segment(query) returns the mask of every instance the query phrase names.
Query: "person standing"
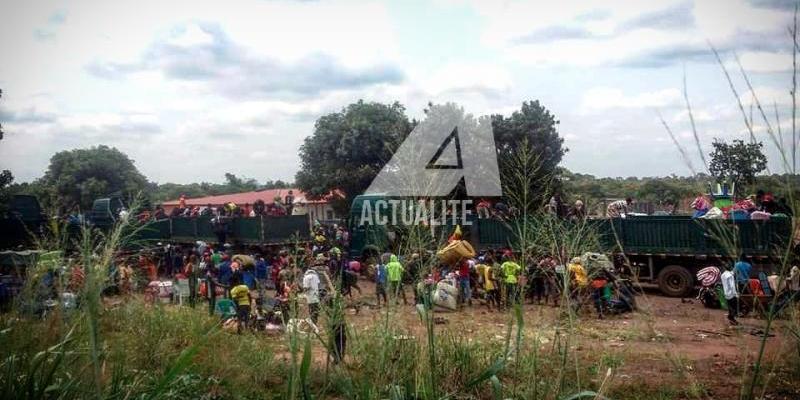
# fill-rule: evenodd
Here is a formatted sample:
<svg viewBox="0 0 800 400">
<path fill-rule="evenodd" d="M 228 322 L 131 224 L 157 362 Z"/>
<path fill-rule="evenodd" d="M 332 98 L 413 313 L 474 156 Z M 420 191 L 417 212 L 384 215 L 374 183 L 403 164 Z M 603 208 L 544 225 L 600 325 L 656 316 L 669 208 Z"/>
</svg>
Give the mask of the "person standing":
<svg viewBox="0 0 800 400">
<path fill-rule="evenodd" d="M 206 290 L 206 294 L 209 304 L 209 315 L 212 316 L 214 315 L 216 304 L 216 287 L 219 286 L 215 276 L 216 274 L 216 269 L 214 268 L 212 263 L 205 271 Z"/>
<path fill-rule="evenodd" d="M 304 274 L 302 282 L 302 285 L 308 306 L 310 318 L 315 325 L 317 324 L 319 315 L 320 291 L 320 280 L 317 271 L 312 268 L 308 268 Z"/>
<path fill-rule="evenodd" d="M 188 259 L 187 263 L 184 267 L 183 273 L 186 277 L 188 281 L 189 291 L 189 303 L 192 308 L 194 308 L 196 303 L 196 299 L 198 282 L 198 273 L 197 258 L 195 254 L 191 254 Z"/>
<path fill-rule="evenodd" d="M 725 298 L 727 302 L 728 310 L 728 320 L 731 325 L 738 325 L 738 321 L 736 319 L 737 311 L 739 307 L 738 301 L 739 297 L 739 294 L 737 290 L 735 277 L 733 271 L 727 270 L 721 274 L 721 281 Z"/>
<path fill-rule="evenodd" d="M 470 276 L 475 261 L 471 259 L 464 259 L 460 264 L 458 274 L 458 278 L 460 301 L 462 306 L 465 304 L 472 305 L 471 299 L 472 295 L 470 283 Z"/>
<path fill-rule="evenodd" d="M 504 277 L 504 281 L 506 289 L 506 306 L 510 307 L 514 303 L 518 302 L 518 297 L 519 293 L 518 286 L 519 281 L 518 277 L 522 269 L 520 265 L 513 261 L 510 256 L 504 256 L 504 261 L 501 267 Z"/>
<path fill-rule="evenodd" d="M 230 291 L 231 299 L 235 302 L 237 310 L 237 316 L 239 323 L 238 331 L 241 332 L 242 328 L 247 328 L 249 325 L 249 320 L 251 308 L 251 300 L 249 288 L 244 284 L 243 284 L 238 276 L 234 276 L 230 283 L 232 287 Z"/>
<path fill-rule="evenodd" d="M 376 297 L 377 305 L 380 306 L 381 302 L 381 296 L 383 299 L 384 305 L 387 305 L 388 303 L 386 291 L 387 281 L 387 272 L 386 265 L 379 262 L 376 268 L 375 276 L 376 292 Z"/>
<path fill-rule="evenodd" d="M 736 283 L 738 287 L 738 292 L 743 294 L 749 292 L 749 283 L 750 277 L 752 270 L 752 265 L 744 259 L 744 255 L 741 255 L 738 260 L 734 265 L 734 274 Z"/>
<path fill-rule="evenodd" d="M 397 304 L 397 296 L 401 295 L 403 299 L 404 305 L 407 305 L 407 301 L 402 282 L 402 279 L 405 269 L 399 261 L 397 256 L 391 253 L 390 262 L 386 265 L 389 291 L 392 293 L 393 300 L 393 304 Z"/>
<path fill-rule="evenodd" d="M 487 262 L 484 260 L 475 267 L 478 272 L 484 288 L 486 304 L 491 312 L 493 303 L 498 308 L 500 308 L 500 304 L 498 296 L 497 284 L 495 278 L 491 265 L 491 259 Z"/>
</svg>

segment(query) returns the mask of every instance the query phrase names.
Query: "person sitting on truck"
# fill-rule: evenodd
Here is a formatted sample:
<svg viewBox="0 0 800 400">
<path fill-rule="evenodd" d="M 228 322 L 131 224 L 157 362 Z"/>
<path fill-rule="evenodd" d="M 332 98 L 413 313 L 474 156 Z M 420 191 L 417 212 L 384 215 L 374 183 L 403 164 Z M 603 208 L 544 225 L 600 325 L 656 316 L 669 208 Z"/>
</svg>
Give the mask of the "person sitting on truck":
<svg viewBox="0 0 800 400">
<path fill-rule="evenodd" d="M 697 218 L 701 217 L 706 214 L 711 207 L 711 203 L 708 200 L 705 195 L 701 194 L 694 199 L 690 205 L 690 207 L 694 210 L 693 214 L 693 218 Z"/>
<path fill-rule="evenodd" d="M 476 210 L 477 208 L 478 219 L 487 219 L 491 217 L 491 203 L 487 199 L 483 198 L 477 205 Z"/>
<path fill-rule="evenodd" d="M 567 215 L 568 218 L 574 221 L 582 221 L 586 219 L 586 210 L 584 204 L 582 200 L 578 199 L 575 202 L 573 207 L 569 211 Z"/>
<path fill-rule="evenodd" d="M 631 206 L 632 202 L 632 198 L 629 197 L 624 200 L 620 200 L 610 203 L 607 207 L 606 213 L 608 217 L 613 218 L 624 218 L 629 211 L 629 207 Z"/>
</svg>

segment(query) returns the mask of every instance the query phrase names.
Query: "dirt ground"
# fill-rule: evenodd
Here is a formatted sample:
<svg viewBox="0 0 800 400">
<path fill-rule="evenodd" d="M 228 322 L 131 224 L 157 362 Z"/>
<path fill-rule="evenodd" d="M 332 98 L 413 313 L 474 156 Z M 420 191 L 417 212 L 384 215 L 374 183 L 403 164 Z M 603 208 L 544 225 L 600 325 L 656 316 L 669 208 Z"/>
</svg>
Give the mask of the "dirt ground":
<svg viewBox="0 0 800 400">
<path fill-rule="evenodd" d="M 588 359 L 596 359 L 599 353 L 614 360 L 609 386 L 621 390 L 629 386 L 648 386 L 657 391 L 667 387 L 679 389 L 678 393 L 686 393 L 696 389 L 700 398 L 725 399 L 738 398 L 744 369 L 752 369 L 752 362 L 757 356 L 761 340 L 753 331 L 764 329 L 766 321 L 757 317 L 741 318 L 739 327 L 731 327 L 726 320 L 726 311 L 707 309 L 697 300 L 664 297 L 654 292 L 647 291 L 637 297 L 639 311 L 597 319 L 590 304 L 583 307 L 575 324 L 576 339 L 572 350 Z M 448 329 L 470 337 L 502 340 L 507 331 L 510 320 L 509 313 L 489 311 L 485 305 L 475 304 L 454 312 L 436 312 L 446 322 L 435 326 L 440 330 Z M 526 304 L 524 306 L 525 338 L 538 337 L 544 343 L 553 339 L 560 309 L 550 305 Z M 370 283 L 361 281 L 362 295 L 354 294 L 354 302 L 362 304 L 358 313 L 349 309 L 348 322 L 355 330 L 380 322 L 385 315 L 382 309 L 375 307 L 374 286 Z M 770 363 L 782 360 L 782 355 L 795 351 L 794 342 L 784 328 L 785 321 L 776 321 L 766 342 L 766 358 Z M 800 399 L 800 384 L 786 381 L 786 374 L 770 370 L 765 375 L 770 381 L 767 399 Z M 425 335 L 414 305 L 399 305 L 395 316 L 411 335 Z M 410 304 L 412 299 L 410 288 L 406 288 Z M 695 397 L 685 394 L 678 397 Z"/>
</svg>

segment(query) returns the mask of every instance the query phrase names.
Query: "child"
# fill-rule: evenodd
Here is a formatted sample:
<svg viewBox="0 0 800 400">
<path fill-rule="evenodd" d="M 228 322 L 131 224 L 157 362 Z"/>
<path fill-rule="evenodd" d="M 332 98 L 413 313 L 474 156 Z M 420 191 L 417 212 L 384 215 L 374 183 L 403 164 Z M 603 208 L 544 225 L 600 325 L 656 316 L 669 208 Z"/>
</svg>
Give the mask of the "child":
<svg viewBox="0 0 800 400">
<path fill-rule="evenodd" d="M 376 268 L 375 280 L 376 286 L 376 293 L 377 305 L 380 306 L 381 302 L 381 297 L 383 298 L 384 304 L 388 303 L 386 290 L 387 280 L 387 271 L 386 267 L 383 263 L 379 263 Z"/>
</svg>

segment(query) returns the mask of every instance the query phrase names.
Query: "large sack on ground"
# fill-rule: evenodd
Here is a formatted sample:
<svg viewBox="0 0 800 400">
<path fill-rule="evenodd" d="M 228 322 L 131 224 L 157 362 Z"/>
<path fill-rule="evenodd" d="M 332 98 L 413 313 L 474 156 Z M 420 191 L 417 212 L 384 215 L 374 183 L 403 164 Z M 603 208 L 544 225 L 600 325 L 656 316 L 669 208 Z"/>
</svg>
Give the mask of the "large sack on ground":
<svg viewBox="0 0 800 400">
<path fill-rule="evenodd" d="M 466 240 L 455 240 L 442 249 L 437 252 L 437 255 L 441 262 L 447 265 L 453 265 L 457 263 L 462 259 L 471 258 L 475 257 L 475 252 L 472 246 Z"/>
<path fill-rule="evenodd" d="M 457 301 L 456 296 L 441 288 L 437 288 L 433 294 L 433 301 L 434 305 L 447 309 L 452 310 L 456 310 L 457 306 Z"/>
<path fill-rule="evenodd" d="M 251 256 L 247 255 L 237 254 L 232 257 L 232 260 L 238 262 L 241 266 L 243 268 L 254 268 L 255 266 L 255 261 Z"/>
<path fill-rule="evenodd" d="M 437 290 L 441 290 L 453 296 L 458 296 L 458 289 L 455 282 L 453 280 L 445 279 L 437 283 L 436 288 Z"/>
</svg>

